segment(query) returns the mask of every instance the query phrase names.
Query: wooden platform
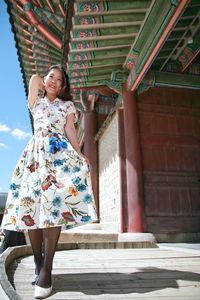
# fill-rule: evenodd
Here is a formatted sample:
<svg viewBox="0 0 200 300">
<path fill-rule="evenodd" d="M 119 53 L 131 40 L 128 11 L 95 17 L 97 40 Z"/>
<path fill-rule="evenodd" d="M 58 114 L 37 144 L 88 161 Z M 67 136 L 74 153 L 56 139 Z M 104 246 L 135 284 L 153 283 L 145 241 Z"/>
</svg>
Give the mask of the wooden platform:
<svg viewBox="0 0 200 300">
<path fill-rule="evenodd" d="M 185 251 L 174 250 L 169 248 L 167 249 L 154 248 L 150 249 L 81 249 L 60 251 L 56 252 L 54 263 L 53 282 L 54 289 L 52 295 L 47 299 L 66 300 L 72 300 L 123 299 L 146 299 L 153 300 L 157 299 L 174 300 L 200 300 L 200 250 L 193 251 L 189 249 Z M 29 256 L 16 259 L 8 271 L 9 279 L 22 299 L 27 300 L 34 299 L 33 294 L 34 288 L 30 283 L 32 279 L 34 271 L 33 256 Z"/>
</svg>

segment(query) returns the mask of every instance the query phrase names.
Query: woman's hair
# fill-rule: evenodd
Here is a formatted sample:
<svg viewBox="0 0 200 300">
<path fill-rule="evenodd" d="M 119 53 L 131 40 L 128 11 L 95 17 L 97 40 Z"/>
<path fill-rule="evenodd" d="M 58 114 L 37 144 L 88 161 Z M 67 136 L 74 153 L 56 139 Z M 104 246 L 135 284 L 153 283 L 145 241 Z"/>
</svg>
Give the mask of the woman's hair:
<svg viewBox="0 0 200 300">
<path fill-rule="evenodd" d="M 47 74 L 52 70 L 54 69 L 58 69 L 61 73 L 62 75 L 62 79 L 61 90 L 59 94 L 58 93 L 58 98 L 65 101 L 70 100 L 71 100 L 70 89 L 69 77 L 68 76 L 65 70 L 60 64 L 56 64 L 49 67 Z"/>
</svg>

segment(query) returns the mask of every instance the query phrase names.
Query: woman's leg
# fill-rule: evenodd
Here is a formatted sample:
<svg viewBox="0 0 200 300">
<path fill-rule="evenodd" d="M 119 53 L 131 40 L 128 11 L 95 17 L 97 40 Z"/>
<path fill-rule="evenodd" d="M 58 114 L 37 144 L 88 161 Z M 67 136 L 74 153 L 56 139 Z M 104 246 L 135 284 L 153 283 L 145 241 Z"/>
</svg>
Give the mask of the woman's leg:
<svg viewBox="0 0 200 300">
<path fill-rule="evenodd" d="M 51 286 L 51 275 L 53 263 L 53 260 L 55 252 L 61 229 L 61 227 L 51 227 L 53 228 L 49 228 L 43 229 L 43 247 L 44 255 L 43 266 L 40 272 L 39 279 L 37 283 L 40 287 L 42 287 L 46 288 Z"/>
<path fill-rule="evenodd" d="M 34 257 L 35 265 L 35 274 L 37 275 L 39 274 L 43 264 L 43 256 L 42 252 L 43 248 L 43 234 L 42 230 L 44 229 L 32 229 L 34 230 L 29 230 L 28 232 L 31 244 Z"/>
</svg>

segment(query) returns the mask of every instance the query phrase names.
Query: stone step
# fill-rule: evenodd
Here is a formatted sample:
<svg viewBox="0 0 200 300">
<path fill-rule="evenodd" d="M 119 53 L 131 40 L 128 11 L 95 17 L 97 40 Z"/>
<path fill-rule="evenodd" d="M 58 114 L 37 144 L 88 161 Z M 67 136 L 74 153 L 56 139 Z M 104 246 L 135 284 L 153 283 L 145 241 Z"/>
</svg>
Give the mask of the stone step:
<svg viewBox="0 0 200 300">
<path fill-rule="evenodd" d="M 102 229 L 101 224 L 88 224 L 78 227 L 66 230 L 61 232 L 59 239 L 58 244 L 63 244 L 61 248 L 68 244 L 81 244 L 81 247 L 90 248 L 117 248 L 119 247 L 128 248 L 143 247 L 141 248 L 157 247 L 155 238 L 153 234 L 149 233 L 124 233 L 112 232 L 106 231 Z M 30 243 L 27 233 L 26 238 L 27 244 L 31 244 Z"/>
<path fill-rule="evenodd" d="M 105 232 L 98 230 L 88 231 L 90 230 L 85 230 L 77 232 L 78 231 L 71 232 L 68 230 L 61 232 L 59 240 L 59 243 L 77 243 L 88 242 L 86 243 L 95 242 L 117 242 L 118 240 L 118 233 L 113 233 Z"/>
<path fill-rule="evenodd" d="M 153 245 L 156 244 L 156 240 L 152 233 L 126 233 L 110 232 L 103 230 L 102 229 L 100 224 L 89 224 L 83 226 L 64 231 L 62 231 L 59 239 L 59 243 L 127 243 L 149 243 L 149 245 Z"/>
</svg>

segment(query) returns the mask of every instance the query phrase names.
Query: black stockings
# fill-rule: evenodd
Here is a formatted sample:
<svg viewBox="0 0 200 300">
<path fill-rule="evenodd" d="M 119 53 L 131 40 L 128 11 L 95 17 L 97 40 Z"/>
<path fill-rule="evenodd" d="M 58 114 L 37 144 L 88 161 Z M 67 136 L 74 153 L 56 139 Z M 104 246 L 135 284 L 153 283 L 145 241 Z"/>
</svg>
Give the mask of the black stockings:
<svg viewBox="0 0 200 300">
<path fill-rule="evenodd" d="M 51 286 L 51 276 L 53 261 L 54 256 L 61 229 L 61 227 L 54 227 L 50 228 L 32 230 L 29 230 L 29 236 L 33 252 L 35 264 L 35 274 L 39 274 L 39 278 L 37 282 L 38 285 L 42 287 L 47 287 Z"/>
<path fill-rule="evenodd" d="M 30 230 L 28 231 L 31 244 L 34 257 L 35 267 L 35 274 L 37 275 L 39 274 L 43 264 L 43 253 L 42 249 L 43 245 L 43 230 L 41 229 L 37 229 L 35 230 Z"/>
</svg>

